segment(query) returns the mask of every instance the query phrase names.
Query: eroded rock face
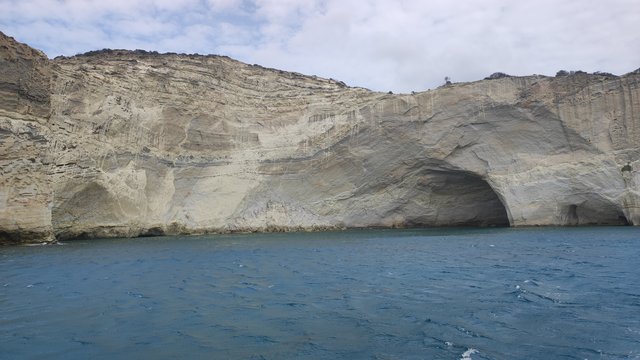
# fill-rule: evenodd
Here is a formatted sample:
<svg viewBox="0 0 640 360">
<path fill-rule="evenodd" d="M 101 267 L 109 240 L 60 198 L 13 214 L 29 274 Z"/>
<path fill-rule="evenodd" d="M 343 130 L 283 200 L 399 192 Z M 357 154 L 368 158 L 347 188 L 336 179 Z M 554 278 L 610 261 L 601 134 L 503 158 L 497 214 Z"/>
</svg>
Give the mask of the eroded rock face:
<svg viewBox="0 0 640 360">
<path fill-rule="evenodd" d="M 243 64 L 226 57 L 152 54 L 143 52 L 107 51 L 50 61 L 34 50 L 2 35 L 0 43 L 0 127 L 1 145 L 0 237 L 23 241 L 76 237 L 129 236 L 220 231 L 265 231 L 379 226 L 532 225 L 640 224 L 638 175 L 640 134 L 640 74 L 631 73 L 621 77 L 581 74 L 563 77 L 507 77 L 454 85 L 411 95 L 394 95 L 347 87 L 340 82 Z"/>
<path fill-rule="evenodd" d="M 44 54 L 25 45 L 16 42 L 0 33 L 0 244 L 28 241 L 53 241 L 53 232 L 51 220 L 51 205 L 53 198 L 48 168 L 50 143 L 52 135 L 47 123 L 50 113 L 50 63 Z"/>
</svg>

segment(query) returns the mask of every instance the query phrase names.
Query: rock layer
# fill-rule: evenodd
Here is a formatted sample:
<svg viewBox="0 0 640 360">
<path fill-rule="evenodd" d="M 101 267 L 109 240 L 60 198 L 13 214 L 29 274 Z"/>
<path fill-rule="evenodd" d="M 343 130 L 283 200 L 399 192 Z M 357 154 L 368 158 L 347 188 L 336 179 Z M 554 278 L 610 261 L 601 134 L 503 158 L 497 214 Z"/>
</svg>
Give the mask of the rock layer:
<svg viewBox="0 0 640 360">
<path fill-rule="evenodd" d="M 0 39 L 0 236 L 3 242 L 38 241 L 79 237 L 129 236 L 236 231 L 277 231 L 363 227 L 536 225 L 639 224 L 640 73 L 635 72 L 620 77 L 580 73 L 561 77 L 507 77 L 453 85 L 410 95 L 395 95 L 348 87 L 341 82 L 244 64 L 226 57 L 166 54 L 115 50 L 93 52 L 80 56 L 49 60 L 42 54 L 1 34 Z"/>
</svg>

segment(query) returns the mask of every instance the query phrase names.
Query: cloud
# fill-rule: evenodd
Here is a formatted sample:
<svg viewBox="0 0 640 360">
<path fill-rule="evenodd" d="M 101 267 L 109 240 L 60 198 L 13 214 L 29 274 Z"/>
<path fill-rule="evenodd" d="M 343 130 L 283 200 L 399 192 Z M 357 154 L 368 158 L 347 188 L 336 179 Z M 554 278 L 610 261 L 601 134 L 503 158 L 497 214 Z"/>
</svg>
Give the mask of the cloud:
<svg viewBox="0 0 640 360">
<path fill-rule="evenodd" d="M 242 3 L 242 0 L 207 0 L 207 2 L 211 9 L 215 11 L 227 11 L 236 9 L 241 7 Z"/>
<path fill-rule="evenodd" d="M 429 0 L 189 0 L 0 0 L 0 30 L 46 52 L 49 56 L 68 55 L 100 48 L 141 48 L 149 50 L 224 54 L 246 62 L 343 80 L 348 84 L 383 91 L 406 92 L 436 87 L 449 75 L 453 81 L 474 81 L 497 71 L 518 75 L 538 73 L 552 75 L 559 69 L 624 73 L 640 67 L 640 33 L 635 30 L 640 20 L 640 7 L 635 0 L 541 0 L 534 2 L 499 0 L 472 1 Z"/>
<path fill-rule="evenodd" d="M 640 41 L 633 24 L 638 20 L 637 5 L 631 1 L 616 1 L 604 3 L 595 1 L 540 1 L 536 2 L 478 1 L 349 1 L 329 0 L 315 5 L 303 18 L 296 15 L 301 12 L 295 8 L 279 7 L 268 11 L 269 2 L 263 2 L 261 10 L 268 14 L 280 14 L 274 18 L 300 19 L 294 23 L 270 21 L 266 23 L 276 28 L 267 27 L 262 32 L 265 39 L 272 39 L 271 33 L 290 34 L 268 41 L 221 49 L 246 61 L 344 80 L 349 84 L 363 86 L 378 90 L 408 91 L 432 88 L 443 83 L 446 75 L 457 81 L 473 81 L 498 71 L 519 75 L 538 73 L 553 75 L 557 70 L 566 69 L 623 73 L 640 67 Z"/>
</svg>

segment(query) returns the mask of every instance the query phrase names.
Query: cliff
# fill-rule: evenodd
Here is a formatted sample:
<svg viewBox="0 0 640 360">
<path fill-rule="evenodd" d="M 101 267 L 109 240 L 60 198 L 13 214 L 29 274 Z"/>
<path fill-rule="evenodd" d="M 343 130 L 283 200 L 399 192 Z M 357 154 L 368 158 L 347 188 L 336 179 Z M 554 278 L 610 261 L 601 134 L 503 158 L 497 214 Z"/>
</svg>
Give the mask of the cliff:
<svg viewBox="0 0 640 360">
<path fill-rule="evenodd" d="M 505 77 L 447 86 L 410 95 L 394 95 L 345 86 L 342 82 L 249 65 L 225 57 L 150 53 L 141 51 L 106 50 L 68 58 L 47 59 L 45 55 L 0 33 L 0 242 L 35 242 L 78 237 L 130 236 L 210 232 L 326 229 L 359 227 L 632 224 L 640 224 L 639 152 L 640 136 L 640 73 L 617 76 L 581 73 L 558 77 Z"/>
</svg>

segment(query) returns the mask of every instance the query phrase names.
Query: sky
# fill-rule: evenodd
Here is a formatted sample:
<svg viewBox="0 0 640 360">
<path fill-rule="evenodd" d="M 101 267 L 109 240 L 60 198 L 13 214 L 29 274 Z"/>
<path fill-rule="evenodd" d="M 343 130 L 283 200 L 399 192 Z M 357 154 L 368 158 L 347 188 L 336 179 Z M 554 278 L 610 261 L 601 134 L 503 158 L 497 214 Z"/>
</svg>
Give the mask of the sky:
<svg viewBox="0 0 640 360">
<path fill-rule="evenodd" d="M 142 49 L 151 51 L 226 55 L 243 62 L 344 81 L 347 85 L 400 93 L 430 89 L 442 85 L 446 76 L 454 82 L 476 81 L 496 72 L 518 75 L 540 74 L 553 76 L 559 70 L 603 71 L 620 75 L 640 68 L 640 0 L 290 0 L 0 0 L 0 31 L 45 52 L 50 58 L 106 48 Z"/>
</svg>

